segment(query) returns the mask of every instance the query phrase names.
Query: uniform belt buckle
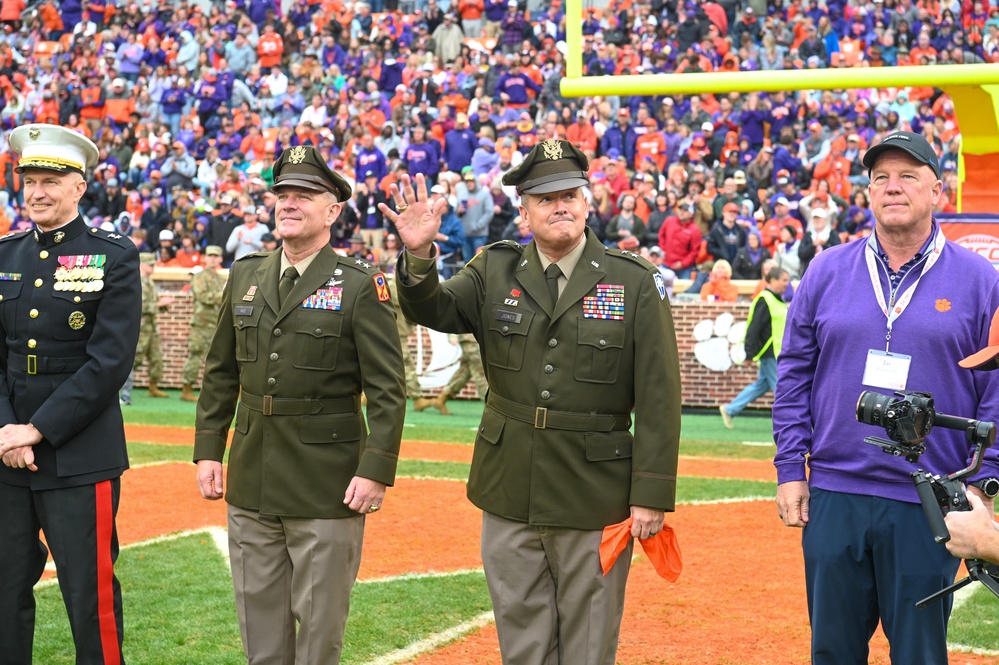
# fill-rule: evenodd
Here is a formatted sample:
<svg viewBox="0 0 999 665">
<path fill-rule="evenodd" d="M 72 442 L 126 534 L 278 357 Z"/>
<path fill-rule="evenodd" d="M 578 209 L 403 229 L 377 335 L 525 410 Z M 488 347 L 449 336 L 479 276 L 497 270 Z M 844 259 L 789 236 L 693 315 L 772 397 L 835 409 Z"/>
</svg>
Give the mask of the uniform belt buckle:
<svg viewBox="0 0 999 665">
<path fill-rule="evenodd" d="M 265 416 L 269 416 L 273 415 L 273 396 L 267 395 L 262 398 L 263 401 L 262 406 L 262 414 Z"/>
<path fill-rule="evenodd" d="M 548 409 L 544 407 L 537 407 L 536 409 L 534 427 L 537 429 L 546 429 L 547 419 L 547 413 Z"/>
<path fill-rule="evenodd" d="M 30 375 L 37 375 L 37 355 L 27 355 L 27 373 Z"/>
</svg>

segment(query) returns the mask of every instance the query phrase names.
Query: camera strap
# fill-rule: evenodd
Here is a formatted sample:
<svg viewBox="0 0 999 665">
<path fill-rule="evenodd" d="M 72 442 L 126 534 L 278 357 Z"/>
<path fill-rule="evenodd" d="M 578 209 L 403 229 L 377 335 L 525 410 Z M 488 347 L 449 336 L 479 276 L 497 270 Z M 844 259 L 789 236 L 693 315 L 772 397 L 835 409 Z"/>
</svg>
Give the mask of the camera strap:
<svg viewBox="0 0 999 665">
<path fill-rule="evenodd" d="M 877 301 L 887 319 L 886 350 L 888 353 L 893 323 L 898 319 L 908 306 L 922 276 L 931 269 L 938 259 L 947 239 L 939 227 L 929 251 L 924 254 L 922 268 L 916 280 L 897 299 L 889 281 L 889 289 L 892 294 L 892 303 L 887 303 L 880 281 L 878 262 L 878 250 L 875 232 L 869 236 L 865 250 L 865 256 L 872 284 Z M 916 269 L 917 263 L 906 276 Z"/>
</svg>

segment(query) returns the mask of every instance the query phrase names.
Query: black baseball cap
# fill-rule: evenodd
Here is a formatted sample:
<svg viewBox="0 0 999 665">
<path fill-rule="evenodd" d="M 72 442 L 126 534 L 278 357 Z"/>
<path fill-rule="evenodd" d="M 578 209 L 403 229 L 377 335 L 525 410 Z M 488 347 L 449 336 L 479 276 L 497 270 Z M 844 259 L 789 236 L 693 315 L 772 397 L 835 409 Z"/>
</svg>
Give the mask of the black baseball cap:
<svg viewBox="0 0 999 665">
<path fill-rule="evenodd" d="M 863 159 L 863 165 L 870 170 L 875 165 L 877 157 L 888 150 L 896 149 L 903 150 L 919 161 L 931 167 L 939 180 L 941 174 L 939 161 L 935 152 L 932 147 L 922 135 L 906 131 L 896 131 L 884 137 L 881 142 L 868 150 Z"/>
</svg>

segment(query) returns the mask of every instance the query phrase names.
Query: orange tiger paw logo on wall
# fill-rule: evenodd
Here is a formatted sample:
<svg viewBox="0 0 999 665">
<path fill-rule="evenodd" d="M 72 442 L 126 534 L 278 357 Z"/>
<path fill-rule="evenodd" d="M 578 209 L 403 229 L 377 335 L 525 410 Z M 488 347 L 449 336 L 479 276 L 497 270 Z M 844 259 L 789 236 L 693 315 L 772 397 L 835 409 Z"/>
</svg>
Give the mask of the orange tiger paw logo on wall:
<svg viewBox="0 0 999 665">
<path fill-rule="evenodd" d="M 950 310 L 952 306 L 950 301 L 944 298 L 935 300 L 935 307 L 938 312 L 946 312 Z"/>
</svg>

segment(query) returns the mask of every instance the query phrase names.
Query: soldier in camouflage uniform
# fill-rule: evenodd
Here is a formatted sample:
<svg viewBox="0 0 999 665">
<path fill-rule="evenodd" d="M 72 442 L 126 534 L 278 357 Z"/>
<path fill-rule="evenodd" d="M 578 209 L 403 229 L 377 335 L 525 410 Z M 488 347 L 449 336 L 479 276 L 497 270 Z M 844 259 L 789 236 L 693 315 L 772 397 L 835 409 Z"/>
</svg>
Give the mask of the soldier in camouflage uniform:
<svg viewBox="0 0 999 665">
<path fill-rule="evenodd" d="M 443 391 L 435 398 L 422 407 L 432 406 L 439 410 L 442 415 L 452 415 L 451 411 L 446 407 L 446 402 L 461 392 L 470 379 L 474 381 L 479 399 L 484 399 L 488 385 L 482 364 L 479 346 L 473 334 L 468 333 L 448 336 L 454 344 L 456 339 L 462 353 L 459 367 Z"/>
<path fill-rule="evenodd" d="M 149 381 L 148 393 L 150 397 L 168 397 L 168 395 L 157 386 L 162 378 L 163 364 L 161 341 L 157 325 L 157 315 L 160 310 L 164 310 L 174 302 L 170 295 L 158 296 L 157 289 L 152 277 L 156 261 L 153 253 L 142 252 L 140 256 L 140 279 L 142 287 L 142 312 L 139 339 L 132 374 L 147 360 Z M 130 376 L 127 386 L 130 395 L 132 377 Z"/>
<path fill-rule="evenodd" d="M 417 327 L 403 315 L 399 307 L 396 280 L 393 272 L 388 272 L 386 276 L 393 305 L 396 310 L 396 318 L 397 330 L 402 350 L 405 370 L 405 381 L 407 397 L 414 399 L 416 410 L 421 411 L 430 405 L 430 400 L 420 397 L 421 392 L 415 358 L 409 346 L 408 340 L 411 334 Z"/>
<path fill-rule="evenodd" d="M 219 272 L 223 254 L 221 246 L 211 245 L 206 247 L 203 259 L 204 269 L 194 275 L 191 281 L 191 291 L 193 306 L 188 342 L 188 356 L 183 369 L 183 387 L 180 400 L 196 402 L 198 398 L 192 387 L 197 383 L 199 373 L 206 357 L 218 319 L 218 313 L 226 280 Z"/>
</svg>

